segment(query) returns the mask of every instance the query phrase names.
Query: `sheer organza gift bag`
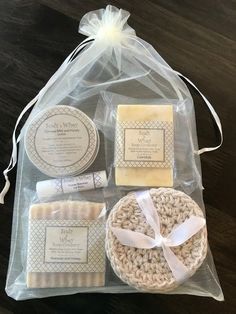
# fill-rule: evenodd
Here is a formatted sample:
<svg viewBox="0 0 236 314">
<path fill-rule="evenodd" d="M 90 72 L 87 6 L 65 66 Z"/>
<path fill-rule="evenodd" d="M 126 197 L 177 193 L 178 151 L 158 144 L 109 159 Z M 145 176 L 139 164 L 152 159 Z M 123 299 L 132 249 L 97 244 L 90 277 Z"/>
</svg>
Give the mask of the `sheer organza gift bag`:
<svg viewBox="0 0 236 314">
<path fill-rule="evenodd" d="M 19 149 L 10 256 L 6 287 L 7 294 L 17 300 L 87 292 L 121 293 L 143 291 L 156 293 L 187 294 L 212 297 L 218 300 L 223 300 L 223 296 L 207 241 L 199 154 L 219 147 L 198 149 L 193 100 L 187 87 L 180 77 L 182 77 L 200 93 L 214 118 L 222 137 L 220 120 L 210 103 L 191 81 L 170 67 L 152 46 L 137 36 L 134 30 L 127 23 L 129 12 L 110 6 L 103 9 L 87 13 L 80 22 L 79 32 L 87 37 L 66 59 L 61 66 L 35 98 L 27 105 L 18 119 L 13 135 L 13 149 L 11 161 L 4 173 L 6 184 L 1 194 L 2 204 L 10 184 L 7 174 L 15 166 L 17 158 L 17 142 Z M 76 168 L 72 174 L 105 170 L 109 179 L 102 189 L 82 191 L 68 191 L 59 195 L 50 195 L 42 201 L 36 190 L 37 182 L 51 179 L 60 175 L 50 175 L 31 161 L 26 151 L 28 145 L 26 135 L 29 129 L 42 114 L 60 108 L 64 112 L 74 108 L 79 110 L 81 116 L 99 132 L 98 153 L 92 155 L 90 163 L 80 171 Z M 135 284 L 119 267 L 119 257 L 113 258 L 116 249 L 145 255 L 157 254 L 156 264 L 162 261 L 163 268 L 171 282 L 169 287 L 154 289 L 155 281 L 160 279 L 154 263 L 152 276 L 154 284 L 143 289 L 136 280 Z M 152 144 L 149 164 L 126 161 L 120 166 L 121 162 L 117 156 L 124 144 L 119 132 L 125 132 L 125 128 L 129 129 L 128 153 L 138 158 L 137 150 L 132 150 L 133 145 L 140 150 L 140 142 L 135 143 L 136 132 L 141 130 L 142 138 L 149 136 L 147 145 Z M 204 242 L 204 249 L 200 261 L 195 269 L 190 273 L 187 268 L 188 256 L 178 254 L 199 240 Z M 123 229 L 129 229 L 130 220 L 125 215 L 127 202 L 131 202 L 134 206 L 135 227 L 131 230 L 137 232 L 124 241 L 122 235 Z M 59 225 L 61 233 L 70 232 L 81 253 L 69 251 L 55 241 L 68 241 L 68 234 L 63 238 L 58 237 L 56 229 Z M 153 150 L 157 137 L 164 149 L 163 155 L 168 149 L 167 142 L 172 148 L 168 155 L 168 161 L 156 162 Z M 169 220 L 172 227 L 166 226 L 172 242 L 172 250 L 161 233 L 163 229 L 164 209 L 169 211 Z M 32 106 L 34 108 L 16 140 L 15 136 L 16 129 L 22 117 Z M 171 121 L 155 121 L 155 113 L 164 112 L 171 109 Z M 158 176 L 159 168 L 169 169 L 169 183 L 162 182 L 163 175 Z M 43 232 L 44 228 L 54 237 L 41 243 L 38 231 Z M 125 217 L 129 222 L 118 230 L 113 227 Z M 138 266 L 141 278 L 145 278 L 145 271 L 150 272 L 142 264 Z M 139 219 L 146 229 L 146 239 L 140 232 Z M 44 254 L 44 260 L 35 266 L 32 261 Z M 149 111 L 154 113 L 153 118 L 142 121 Z M 136 171 L 136 181 L 130 181 L 132 171 Z M 183 217 L 178 221 L 172 217 L 172 206 L 177 217 Z M 185 213 L 191 206 L 191 214 L 180 216 L 178 212 Z M 181 240 L 175 240 L 179 235 L 176 229 L 182 231 Z M 174 270 L 173 261 L 180 266 L 179 270 Z M 118 130 L 117 125 L 123 125 L 123 131 Z M 125 116 L 125 123 L 117 120 Z M 156 171 L 156 176 L 150 175 L 150 171 Z M 126 177 L 126 183 L 122 184 L 122 177 Z M 57 246 L 58 250 L 53 252 L 52 246 Z M 191 236 L 199 239 L 191 242 Z M 96 255 L 96 263 L 90 252 Z M 62 257 L 69 259 L 63 264 Z M 42 251 L 34 253 L 39 246 Z M 106 226 L 104 217 L 108 218 Z M 185 274 L 181 273 L 184 268 Z"/>
</svg>

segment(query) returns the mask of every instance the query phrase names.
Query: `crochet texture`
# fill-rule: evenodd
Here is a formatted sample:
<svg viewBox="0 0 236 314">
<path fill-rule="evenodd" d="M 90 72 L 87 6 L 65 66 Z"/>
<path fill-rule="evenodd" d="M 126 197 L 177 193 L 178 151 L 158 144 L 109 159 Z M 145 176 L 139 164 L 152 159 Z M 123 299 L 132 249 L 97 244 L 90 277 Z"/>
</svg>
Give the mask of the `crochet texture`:
<svg viewBox="0 0 236 314">
<path fill-rule="evenodd" d="M 141 291 L 154 292 L 162 292 L 171 290 L 177 287 L 179 284 L 175 279 L 163 255 L 162 248 L 157 247 L 152 249 L 139 249 L 122 245 L 117 239 L 110 229 L 111 226 L 127 229 L 143 233 L 154 238 L 154 233 L 151 227 L 147 224 L 146 220 L 137 203 L 134 193 L 130 193 L 121 199 L 114 207 L 111 211 L 107 221 L 106 242 L 106 251 L 112 267 L 117 276 L 123 281 Z M 204 217 L 203 213 L 199 206 L 188 196 L 182 192 L 169 188 L 160 188 L 158 189 L 150 189 L 150 194 L 156 208 L 160 217 L 161 231 L 162 236 L 166 237 L 174 227 L 182 223 L 192 215 Z M 183 263 L 188 269 L 192 276 L 200 266 L 205 258 L 207 251 L 207 232 L 205 226 L 200 231 L 182 245 L 171 248 L 174 253 Z"/>
</svg>

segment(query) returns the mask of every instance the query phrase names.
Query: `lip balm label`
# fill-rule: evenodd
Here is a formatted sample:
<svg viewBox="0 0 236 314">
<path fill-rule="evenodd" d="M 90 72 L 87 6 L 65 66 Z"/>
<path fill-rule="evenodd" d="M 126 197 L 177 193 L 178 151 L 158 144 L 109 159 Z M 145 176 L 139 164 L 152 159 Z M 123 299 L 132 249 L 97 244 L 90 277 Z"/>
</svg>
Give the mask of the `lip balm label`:
<svg viewBox="0 0 236 314">
<path fill-rule="evenodd" d="M 96 188 L 93 174 L 86 174 L 84 175 L 79 177 L 73 178 L 68 178 L 62 179 L 62 188 L 64 193 L 69 193 L 79 191 L 95 189 Z"/>
<path fill-rule="evenodd" d="M 116 159 L 115 161 L 116 167 L 152 167 L 167 168 L 172 166 L 173 150 L 173 123 L 165 121 L 124 121 L 119 123 L 118 121 L 116 139 Z"/>
</svg>

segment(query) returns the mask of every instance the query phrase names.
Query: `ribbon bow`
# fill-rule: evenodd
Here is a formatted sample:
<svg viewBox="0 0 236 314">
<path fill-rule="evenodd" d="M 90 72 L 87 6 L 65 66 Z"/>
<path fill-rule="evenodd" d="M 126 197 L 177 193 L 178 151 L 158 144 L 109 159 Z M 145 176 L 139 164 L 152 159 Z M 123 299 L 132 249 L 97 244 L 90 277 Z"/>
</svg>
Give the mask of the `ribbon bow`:
<svg viewBox="0 0 236 314">
<path fill-rule="evenodd" d="M 109 45 L 119 43 L 124 37 L 129 36 L 135 36 L 135 32 L 133 28 L 132 28 L 126 23 L 130 15 L 129 11 L 122 10 L 108 4 L 105 9 L 102 9 L 90 12 L 84 15 L 81 20 L 79 27 L 79 32 L 91 38 L 102 39 L 103 43 L 108 43 Z"/>
<path fill-rule="evenodd" d="M 151 249 L 155 247 L 161 247 L 163 251 L 164 256 L 173 275 L 178 282 L 182 282 L 190 276 L 190 274 L 187 268 L 176 256 L 171 249 L 171 247 L 175 247 L 181 245 L 204 227 L 206 222 L 204 218 L 191 215 L 192 216 L 176 227 L 171 231 L 167 237 L 163 237 L 160 232 L 160 220 L 148 190 L 135 193 L 137 201 L 148 223 L 152 228 L 154 230 L 155 238 L 150 237 L 142 233 L 116 227 L 112 227 L 111 229 L 121 244 L 137 248 L 146 249 Z"/>
</svg>

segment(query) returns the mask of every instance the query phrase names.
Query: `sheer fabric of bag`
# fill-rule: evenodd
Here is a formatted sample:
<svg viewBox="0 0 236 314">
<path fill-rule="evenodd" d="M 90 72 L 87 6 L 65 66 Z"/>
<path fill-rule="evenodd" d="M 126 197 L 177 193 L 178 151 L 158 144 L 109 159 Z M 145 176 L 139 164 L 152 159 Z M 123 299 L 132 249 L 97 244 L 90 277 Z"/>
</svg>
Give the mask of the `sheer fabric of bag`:
<svg viewBox="0 0 236 314">
<path fill-rule="evenodd" d="M 25 128 L 36 114 L 43 109 L 63 104 L 81 109 L 95 121 L 104 118 L 104 126 L 108 126 L 111 121 L 105 117 L 105 113 L 112 112 L 114 104 L 139 102 L 140 103 L 171 103 L 174 105 L 176 134 L 175 142 L 174 188 L 182 190 L 193 198 L 204 211 L 200 162 L 197 139 L 193 101 L 188 88 L 175 71 L 171 69 L 154 48 L 148 43 L 136 36 L 135 32 L 127 23 L 129 12 L 109 6 L 105 9 L 90 12 L 83 17 L 80 23 L 79 32 L 88 37 L 67 59 L 37 97 L 34 107 L 25 125 L 21 130 L 19 158 L 18 163 L 11 246 L 11 250 L 6 289 L 8 295 L 18 300 L 76 293 L 81 292 L 112 292 L 117 293 L 136 292 L 136 290 L 122 283 L 112 272 L 108 264 L 106 271 L 106 286 L 98 288 L 77 288 L 27 289 L 25 281 L 26 265 L 27 230 L 27 210 L 35 198 L 34 192 L 25 193 L 25 191 L 34 191 L 36 182 L 45 179 L 45 175 L 41 174 L 29 161 L 24 150 L 24 141 L 23 137 Z M 190 294 L 202 296 L 210 296 L 218 300 L 222 300 L 223 296 L 215 269 L 211 253 L 209 248 L 206 259 L 195 275 L 176 289 L 168 293 L 177 294 Z M 105 149 L 104 167 L 113 168 L 114 157 L 109 149 Z M 105 146 L 114 145 L 105 130 L 104 135 Z M 120 193 L 117 188 L 117 199 Z"/>
</svg>

